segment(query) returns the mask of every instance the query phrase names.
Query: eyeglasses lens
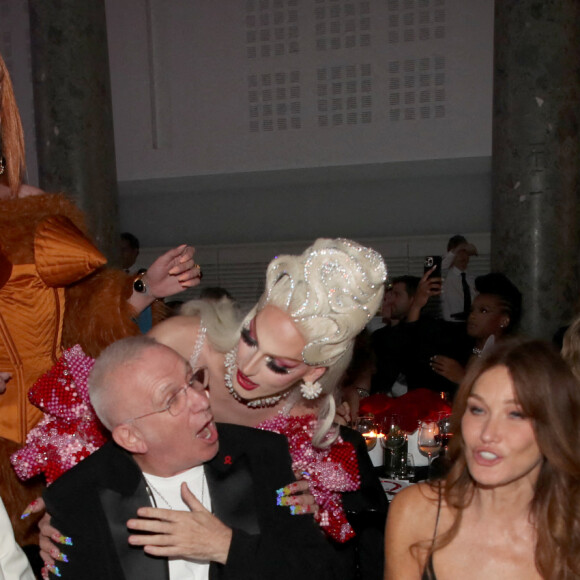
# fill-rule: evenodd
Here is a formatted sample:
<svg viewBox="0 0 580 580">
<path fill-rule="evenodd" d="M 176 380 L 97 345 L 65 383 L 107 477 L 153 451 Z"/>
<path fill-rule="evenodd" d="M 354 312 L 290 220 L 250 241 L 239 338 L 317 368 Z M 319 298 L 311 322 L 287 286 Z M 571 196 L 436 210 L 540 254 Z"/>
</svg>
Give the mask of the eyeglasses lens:
<svg viewBox="0 0 580 580">
<path fill-rule="evenodd" d="M 208 385 L 209 374 L 207 368 L 204 367 L 194 370 L 193 381 L 193 385 L 196 390 L 204 390 Z"/>
<path fill-rule="evenodd" d="M 203 367 L 195 370 L 193 375 L 191 381 L 187 384 L 174 395 L 168 403 L 167 411 L 173 416 L 179 415 L 185 408 L 187 401 L 187 392 L 189 388 L 200 392 L 206 389 L 208 382 L 208 373 L 207 368 Z"/>
</svg>

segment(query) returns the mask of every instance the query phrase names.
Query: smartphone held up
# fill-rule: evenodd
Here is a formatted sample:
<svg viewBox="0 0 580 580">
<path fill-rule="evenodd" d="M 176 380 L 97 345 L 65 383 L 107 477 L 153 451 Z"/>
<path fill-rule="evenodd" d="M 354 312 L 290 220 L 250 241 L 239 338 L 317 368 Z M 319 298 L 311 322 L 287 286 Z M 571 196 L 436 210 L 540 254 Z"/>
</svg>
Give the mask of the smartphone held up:
<svg viewBox="0 0 580 580">
<path fill-rule="evenodd" d="M 425 257 L 424 266 L 424 273 L 426 273 L 430 270 L 435 266 L 435 270 L 429 275 L 429 278 L 442 278 L 442 256 L 431 255 Z"/>
</svg>

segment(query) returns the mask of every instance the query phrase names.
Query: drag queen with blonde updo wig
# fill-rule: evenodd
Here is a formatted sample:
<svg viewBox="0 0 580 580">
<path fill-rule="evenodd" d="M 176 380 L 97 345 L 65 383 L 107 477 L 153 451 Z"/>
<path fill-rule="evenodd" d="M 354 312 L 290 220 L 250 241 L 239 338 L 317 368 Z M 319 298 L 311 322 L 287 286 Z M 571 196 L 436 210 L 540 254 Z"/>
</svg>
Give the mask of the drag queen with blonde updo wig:
<svg viewBox="0 0 580 580">
<path fill-rule="evenodd" d="M 258 303 L 239 325 L 228 302 L 210 304 L 199 301 L 188 303 L 182 310 L 183 316 L 171 318 L 150 331 L 157 340 L 172 347 L 189 360 L 192 367 L 207 365 L 210 371 L 210 396 L 212 408 L 217 421 L 235 423 L 278 432 L 287 436 L 294 470 L 309 482 L 309 488 L 318 506 L 317 519 L 328 534 L 339 542 L 346 542 L 356 534 L 344 515 L 340 492 L 351 492 L 360 489 L 360 474 L 354 446 L 345 440 L 334 421 L 340 379 L 350 362 L 355 338 L 373 316 L 381 303 L 386 270 L 383 260 L 377 252 L 345 239 L 319 239 L 300 256 L 281 255 L 268 265 L 265 291 Z M 331 473 L 341 475 L 340 481 L 331 480 Z M 329 462 L 333 465 L 340 464 L 340 469 L 329 468 Z"/>
<path fill-rule="evenodd" d="M 202 301 L 192 301 L 182 308 L 182 316 L 171 318 L 150 331 L 152 336 L 181 353 L 193 365 L 206 364 L 210 367 L 212 408 L 217 420 L 252 426 L 257 426 L 281 412 L 293 416 L 315 414 L 319 420 L 313 438 L 314 446 L 324 448 L 331 444 L 338 431 L 332 429 L 339 381 L 350 361 L 355 338 L 373 316 L 381 302 L 386 269 L 383 260 L 377 252 L 348 240 L 319 239 L 300 256 L 281 255 L 268 265 L 265 292 L 240 325 L 229 302 L 209 304 Z"/>
</svg>

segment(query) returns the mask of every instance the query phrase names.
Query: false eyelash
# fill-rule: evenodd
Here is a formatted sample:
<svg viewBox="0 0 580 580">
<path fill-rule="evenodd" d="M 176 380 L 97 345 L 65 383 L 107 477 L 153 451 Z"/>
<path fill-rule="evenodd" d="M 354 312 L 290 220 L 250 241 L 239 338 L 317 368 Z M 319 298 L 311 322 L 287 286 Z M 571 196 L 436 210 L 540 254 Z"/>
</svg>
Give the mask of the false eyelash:
<svg viewBox="0 0 580 580">
<path fill-rule="evenodd" d="M 267 357 L 266 364 L 269 369 L 274 372 L 278 374 L 285 375 L 289 374 L 290 370 L 275 363 L 273 359 L 271 357 Z"/>
<path fill-rule="evenodd" d="M 249 329 L 248 329 L 244 327 L 241 332 L 241 337 L 244 342 L 249 346 L 252 347 L 256 347 L 258 343 L 257 342 L 251 335 Z"/>
</svg>

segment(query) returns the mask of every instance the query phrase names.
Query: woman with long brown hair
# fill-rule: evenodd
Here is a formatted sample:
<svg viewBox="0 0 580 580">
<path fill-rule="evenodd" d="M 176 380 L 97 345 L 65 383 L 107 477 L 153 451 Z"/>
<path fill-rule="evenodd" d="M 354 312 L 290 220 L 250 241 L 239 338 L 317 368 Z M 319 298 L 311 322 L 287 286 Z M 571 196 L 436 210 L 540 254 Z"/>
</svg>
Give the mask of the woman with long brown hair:
<svg viewBox="0 0 580 580">
<path fill-rule="evenodd" d="M 455 400 L 453 422 L 455 436 L 450 446 L 451 469 L 445 481 L 420 484 L 402 491 L 392 503 L 386 529 L 386 580 L 502 579 L 543 579 L 566 580 L 580 577 L 580 429 L 576 420 L 580 415 L 580 386 L 560 357 L 547 343 L 536 341 L 506 341 L 470 367 Z"/>
</svg>

